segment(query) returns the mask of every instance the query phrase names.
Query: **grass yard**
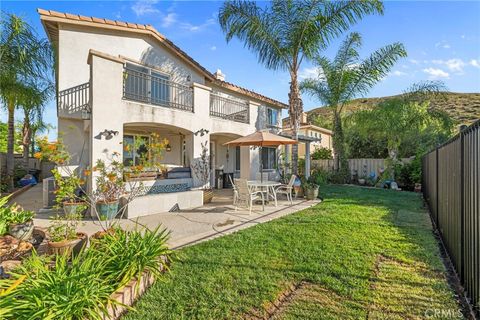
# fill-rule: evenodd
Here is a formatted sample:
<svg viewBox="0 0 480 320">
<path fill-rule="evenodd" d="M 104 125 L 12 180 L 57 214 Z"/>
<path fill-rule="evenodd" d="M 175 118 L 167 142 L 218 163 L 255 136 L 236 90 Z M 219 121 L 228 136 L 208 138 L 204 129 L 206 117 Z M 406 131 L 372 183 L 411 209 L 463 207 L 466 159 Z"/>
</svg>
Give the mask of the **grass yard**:
<svg viewBox="0 0 480 320">
<path fill-rule="evenodd" d="M 455 313 L 459 308 L 453 292 L 448 286 L 438 247 L 432 234 L 430 221 L 418 194 L 345 186 L 326 186 L 320 191 L 326 200 L 317 206 L 268 223 L 261 224 L 234 234 L 186 248 L 180 251 L 182 261 L 174 264 L 171 273 L 154 285 L 136 304 L 137 311 L 126 314 L 125 319 L 254 319 L 268 317 L 276 319 L 423 319 L 439 310 Z M 271 303 L 281 301 L 277 308 Z M 289 293 L 287 299 L 279 299 Z"/>
</svg>

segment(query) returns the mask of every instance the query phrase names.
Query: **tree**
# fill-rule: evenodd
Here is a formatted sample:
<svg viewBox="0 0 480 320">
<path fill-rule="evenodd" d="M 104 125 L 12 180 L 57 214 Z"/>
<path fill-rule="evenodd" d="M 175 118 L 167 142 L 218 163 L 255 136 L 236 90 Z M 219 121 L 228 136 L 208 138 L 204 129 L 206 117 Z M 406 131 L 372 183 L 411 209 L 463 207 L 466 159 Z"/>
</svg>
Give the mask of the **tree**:
<svg viewBox="0 0 480 320">
<path fill-rule="evenodd" d="M 371 110 L 364 110 L 354 113 L 349 121 L 356 127 L 361 137 L 385 141 L 389 158 L 394 165 L 400 156 L 406 157 L 425 152 L 448 139 L 452 135 L 453 123 L 447 113 L 430 105 L 430 97 L 439 94 L 444 87 L 441 83 L 431 82 L 425 82 L 412 86 L 403 96 L 387 99 Z"/>
<path fill-rule="evenodd" d="M 317 56 L 314 60 L 318 68 L 318 77 L 306 79 L 299 84 L 302 91 L 318 99 L 333 111 L 333 144 L 335 164 L 335 169 L 346 176 L 348 172 L 347 160 L 345 154 L 344 135 L 341 116 L 344 106 L 353 99 L 364 95 L 388 73 L 397 60 L 407 55 L 403 45 L 399 43 L 394 43 L 381 48 L 374 52 L 364 60 L 360 60 L 359 50 L 362 44 L 361 36 L 357 33 L 350 33 L 341 45 L 334 59 L 330 60 L 323 56 Z"/>
<path fill-rule="evenodd" d="M 47 40 L 43 39 L 39 39 L 31 26 L 18 16 L 1 12 L 0 19 L 0 98 L 8 113 L 7 167 L 7 183 L 10 190 L 13 188 L 13 182 L 14 160 L 13 156 L 14 148 L 14 117 L 15 109 L 19 107 L 20 103 L 27 100 L 32 91 L 32 87 L 41 88 L 43 83 L 51 83 L 49 73 L 52 68 L 53 62 L 53 54 L 50 46 Z"/>
<path fill-rule="evenodd" d="M 28 169 L 28 165 L 29 153 L 33 155 L 33 145 L 36 131 L 41 131 L 47 129 L 48 125 L 43 122 L 43 113 L 44 105 L 50 100 L 51 96 L 54 92 L 53 86 L 48 86 L 44 89 L 33 86 L 30 86 L 28 92 L 24 95 L 23 99 L 19 101 L 19 105 L 23 112 L 24 116 L 22 127 L 22 137 L 21 144 L 23 147 L 23 161 L 25 169 Z"/>
<path fill-rule="evenodd" d="M 303 109 L 298 80 L 298 72 L 302 62 L 312 59 L 318 52 L 326 47 L 332 39 L 339 35 L 363 17 L 370 14 L 383 13 L 383 4 L 379 0 L 345 1 L 311 0 L 274 0 L 267 6 L 263 8 L 258 6 L 255 1 L 226 1 L 219 10 L 219 21 L 228 41 L 235 37 L 244 43 L 246 47 L 256 53 L 258 60 L 269 69 L 286 71 L 290 74 L 289 113 L 292 131 L 292 138 L 298 140 L 298 130 Z M 295 174 L 298 170 L 298 145 L 292 145 L 292 166 Z"/>
</svg>

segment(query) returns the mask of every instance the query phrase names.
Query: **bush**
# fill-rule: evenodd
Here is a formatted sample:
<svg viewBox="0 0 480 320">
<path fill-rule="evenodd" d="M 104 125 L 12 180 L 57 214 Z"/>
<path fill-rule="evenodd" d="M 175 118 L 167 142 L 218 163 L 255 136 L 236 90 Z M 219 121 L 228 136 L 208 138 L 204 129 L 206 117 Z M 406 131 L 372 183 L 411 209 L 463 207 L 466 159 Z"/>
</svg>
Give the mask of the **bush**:
<svg viewBox="0 0 480 320">
<path fill-rule="evenodd" d="M 131 278 L 141 276 L 145 270 L 156 277 L 160 276 L 160 267 L 167 267 L 166 262 L 160 259 L 160 256 L 166 256 L 171 257 L 172 252 L 168 247 L 166 243 L 170 233 L 165 229 L 158 227 L 153 230 L 146 229 L 143 233 L 138 230 L 127 232 L 119 228 L 113 229 L 113 231 L 105 234 L 103 238 L 97 240 L 93 239 L 91 251 L 95 251 L 99 254 L 105 253 L 109 257 L 103 271 L 113 277 L 115 282 L 121 285 L 125 285 Z"/>
<path fill-rule="evenodd" d="M 57 255 L 50 259 L 33 254 L 19 269 L 15 276 L 18 286 L 10 293 L 0 299 L 0 308 L 4 314 L 2 318 L 9 319 L 102 319 L 102 313 L 106 311 L 107 305 L 114 302 L 109 298 L 116 288 L 102 272 L 106 264 L 106 259 L 102 259 L 105 255 L 99 257 L 85 252 L 69 261 L 68 255 Z M 53 266 L 49 267 L 51 262 Z"/>
<path fill-rule="evenodd" d="M 313 182 L 318 185 L 323 185 L 327 183 L 328 182 L 329 172 L 321 168 L 317 168 L 317 169 L 312 170 L 310 178 L 312 182 Z"/>
<path fill-rule="evenodd" d="M 0 319 L 103 319 L 103 315 L 111 304 L 118 303 L 110 299 L 113 292 L 122 287 L 134 277 L 140 277 L 145 270 L 155 277 L 160 275 L 160 266 L 167 264 L 160 256 L 165 255 L 170 262 L 171 253 L 166 244 L 169 234 L 166 230 L 162 230 L 158 227 L 154 230 L 135 231 L 129 232 L 119 229 L 115 229 L 100 239 L 92 239 L 92 246 L 88 249 L 82 250 L 78 255 L 71 258 L 67 255 L 39 256 L 35 253 L 23 263 L 10 279 L 0 279 Z"/>
<path fill-rule="evenodd" d="M 321 147 L 316 149 L 315 150 L 311 155 L 312 160 L 331 159 L 333 159 L 332 150 L 328 148 L 325 147 Z"/>
</svg>

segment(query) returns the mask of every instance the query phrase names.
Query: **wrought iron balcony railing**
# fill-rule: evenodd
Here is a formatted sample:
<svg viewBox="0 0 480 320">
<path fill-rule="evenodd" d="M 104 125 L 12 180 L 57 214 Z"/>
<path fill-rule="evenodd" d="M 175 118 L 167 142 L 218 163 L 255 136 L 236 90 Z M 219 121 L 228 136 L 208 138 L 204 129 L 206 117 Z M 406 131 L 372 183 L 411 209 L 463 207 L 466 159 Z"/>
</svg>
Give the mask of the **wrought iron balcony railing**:
<svg viewBox="0 0 480 320">
<path fill-rule="evenodd" d="M 129 100 L 176 109 L 192 112 L 194 111 L 193 104 L 193 90 L 191 87 L 169 80 L 167 77 L 157 73 L 147 73 L 141 72 L 127 68 L 125 68 L 123 86 L 123 98 Z"/>
<path fill-rule="evenodd" d="M 234 121 L 244 123 L 249 123 L 249 105 L 247 101 L 240 101 L 229 98 L 223 97 L 212 93 L 210 96 L 210 116 L 217 117 Z"/>
<path fill-rule="evenodd" d="M 57 113 L 68 116 L 85 118 L 90 110 L 90 83 L 88 82 L 60 91 L 59 92 L 57 98 Z"/>
</svg>

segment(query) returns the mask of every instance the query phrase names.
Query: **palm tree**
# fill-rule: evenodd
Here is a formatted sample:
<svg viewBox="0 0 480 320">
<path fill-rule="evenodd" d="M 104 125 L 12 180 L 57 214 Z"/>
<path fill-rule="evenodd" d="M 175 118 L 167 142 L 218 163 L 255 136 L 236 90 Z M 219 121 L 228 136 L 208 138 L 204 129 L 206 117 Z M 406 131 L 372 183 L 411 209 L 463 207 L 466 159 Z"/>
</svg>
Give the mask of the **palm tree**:
<svg viewBox="0 0 480 320">
<path fill-rule="evenodd" d="M 10 14 L 1 11 L 0 18 L 0 98 L 3 106 L 7 109 L 8 115 L 7 163 L 7 183 L 10 190 L 13 188 L 13 182 L 14 160 L 13 156 L 14 148 L 14 116 L 15 110 L 21 102 L 26 100 L 31 90 L 31 86 L 38 88 L 50 86 L 51 80 L 49 76 L 49 72 L 52 68 L 53 62 L 53 56 L 51 48 L 48 42 L 44 39 L 39 39 L 31 26 L 18 16 Z"/>
<path fill-rule="evenodd" d="M 289 112 L 293 138 L 298 140 L 298 131 L 303 110 L 303 103 L 301 99 L 298 81 L 298 72 L 302 62 L 312 59 L 318 52 L 326 47 L 330 41 L 366 15 L 377 13 L 383 14 L 383 5 L 380 0 L 342 1 L 316 0 L 273 0 L 270 5 L 264 8 L 259 7 L 255 1 L 226 1 L 219 10 L 219 21 L 228 41 L 235 37 L 244 42 L 245 46 L 257 54 L 258 61 L 270 69 L 287 71 L 290 75 Z M 295 144 L 292 149 L 292 164 L 294 173 L 298 172 L 298 148 Z"/>
<path fill-rule="evenodd" d="M 332 109 L 333 113 L 333 144 L 335 163 L 335 169 L 343 174 L 347 173 L 348 169 L 345 156 L 344 138 L 341 115 L 343 109 L 346 104 L 353 99 L 367 94 L 371 88 L 387 75 L 397 60 L 407 55 L 405 48 L 401 43 L 394 43 L 381 48 L 374 52 L 364 60 L 360 60 L 359 52 L 362 42 L 360 34 L 351 32 L 341 45 L 334 59 L 331 61 L 327 58 L 322 56 L 318 56 L 314 59 L 318 69 L 318 77 L 306 79 L 301 82 L 300 86 L 302 91 L 316 98 L 326 106 Z"/>
<path fill-rule="evenodd" d="M 21 144 L 23 147 L 23 161 L 25 169 L 28 169 L 29 152 L 33 143 L 35 133 L 46 129 L 48 125 L 43 120 L 43 113 L 45 104 L 49 101 L 54 91 L 53 85 L 45 88 L 38 88 L 33 85 L 26 88 L 27 90 L 19 103 L 20 108 L 23 110 L 24 117 L 22 127 L 22 137 Z"/>
</svg>

